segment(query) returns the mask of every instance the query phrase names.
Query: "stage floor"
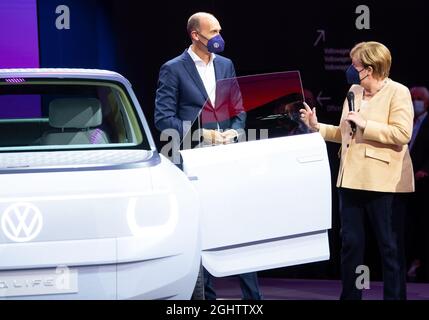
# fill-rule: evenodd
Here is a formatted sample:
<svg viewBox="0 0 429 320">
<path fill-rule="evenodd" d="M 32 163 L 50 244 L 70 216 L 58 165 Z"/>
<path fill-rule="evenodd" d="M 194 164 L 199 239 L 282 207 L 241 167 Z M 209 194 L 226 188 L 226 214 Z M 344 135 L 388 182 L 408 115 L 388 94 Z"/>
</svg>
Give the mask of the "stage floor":
<svg viewBox="0 0 429 320">
<path fill-rule="evenodd" d="M 268 278 L 259 278 L 260 287 L 265 300 L 338 300 L 341 289 L 341 282 L 334 280 L 312 280 L 290 279 Z M 226 278 L 216 278 L 215 283 L 218 299 L 241 299 L 241 292 L 237 277 L 228 277 Z M 408 283 L 407 288 L 408 292 L 408 300 L 429 300 L 429 283 Z M 383 296 L 383 286 L 381 282 L 371 282 L 371 288 L 364 291 L 363 295 L 365 300 L 381 300 Z"/>
</svg>

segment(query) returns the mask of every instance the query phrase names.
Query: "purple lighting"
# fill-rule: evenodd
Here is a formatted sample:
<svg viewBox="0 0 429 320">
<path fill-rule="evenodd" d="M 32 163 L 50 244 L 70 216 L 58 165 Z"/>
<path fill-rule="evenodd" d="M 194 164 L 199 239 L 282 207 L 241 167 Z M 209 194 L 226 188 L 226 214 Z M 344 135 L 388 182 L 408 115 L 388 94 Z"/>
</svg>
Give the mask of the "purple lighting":
<svg viewBox="0 0 429 320">
<path fill-rule="evenodd" d="M 39 68 L 39 62 L 38 33 L 37 12 L 36 0 L 0 0 L 0 68 Z"/>
<path fill-rule="evenodd" d="M 38 31 L 37 10 L 37 0 L 0 0 L 0 69 L 5 68 L 39 68 L 39 63 Z M 0 119 L 29 118 L 37 118 L 41 117 L 41 96 L 33 95 L 10 96 L 2 94 L 0 97 Z M 18 85 L 24 83 L 26 80 L 22 78 L 9 78 L 4 81 L 12 85 Z"/>
<path fill-rule="evenodd" d="M 26 80 L 22 78 L 9 78 L 4 80 L 8 83 L 20 84 L 18 83 L 24 83 Z"/>
</svg>

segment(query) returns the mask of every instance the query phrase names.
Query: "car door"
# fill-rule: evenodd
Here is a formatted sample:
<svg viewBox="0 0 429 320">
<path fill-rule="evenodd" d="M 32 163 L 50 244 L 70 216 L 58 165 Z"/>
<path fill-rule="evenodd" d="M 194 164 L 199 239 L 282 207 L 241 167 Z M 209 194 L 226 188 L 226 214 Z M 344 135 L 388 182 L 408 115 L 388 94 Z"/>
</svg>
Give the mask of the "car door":
<svg viewBox="0 0 429 320">
<path fill-rule="evenodd" d="M 198 119 L 199 128 L 207 128 L 214 120 L 221 130 L 227 120 L 226 129 L 234 125 L 234 119 L 245 113 L 245 125 L 237 130 L 240 134 L 238 142 L 222 145 L 211 146 L 203 142 L 198 148 L 182 150 L 183 169 L 199 194 L 202 206 L 201 219 L 202 263 L 211 274 L 217 277 L 320 261 L 329 259 L 328 231 L 331 227 L 331 177 L 326 145 L 319 133 L 312 133 L 299 118 L 299 112 L 304 98 L 299 72 L 285 72 L 217 81 L 215 108 L 206 103 Z"/>
</svg>

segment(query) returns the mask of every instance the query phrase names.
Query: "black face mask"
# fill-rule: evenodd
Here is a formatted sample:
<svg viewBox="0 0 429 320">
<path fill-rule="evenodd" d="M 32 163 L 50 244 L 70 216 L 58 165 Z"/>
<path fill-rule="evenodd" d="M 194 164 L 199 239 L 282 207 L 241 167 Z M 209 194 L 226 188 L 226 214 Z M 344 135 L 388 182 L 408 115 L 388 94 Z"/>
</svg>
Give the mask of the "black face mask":
<svg viewBox="0 0 429 320">
<path fill-rule="evenodd" d="M 352 65 L 354 64 L 350 65 L 346 71 L 346 76 L 348 84 L 352 85 L 355 84 L 360 85 L 361 81 L 365 79 L 368 75 L 361 79 L 360 78 L 360 72 L 362 72 L 365 68 L 359 71 Z"/>
</svg>

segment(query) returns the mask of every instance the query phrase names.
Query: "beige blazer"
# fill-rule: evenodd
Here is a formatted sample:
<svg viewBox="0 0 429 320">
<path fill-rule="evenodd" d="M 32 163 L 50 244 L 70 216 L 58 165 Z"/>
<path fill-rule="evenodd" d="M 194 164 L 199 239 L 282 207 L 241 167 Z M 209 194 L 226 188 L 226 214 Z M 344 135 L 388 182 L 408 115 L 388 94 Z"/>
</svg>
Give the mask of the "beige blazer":
<svg viewBox="0 0 429 320">
<path fill-rule="evenodd" d="M 344 120 L 349 111 L 347 100 L 345 100 L 339 126 L 320 124 L 320 134 L 328 141 L 341 143 L 341 160 L 337 183 L 337 187 L 372 191 L 389 192 L 414 192 L 414 175 L 408 145 L 412 135 L 413 121 L 413 107 L 410 93 L 407 87 L 388 78 L 386 85 L 374 96 L 367 102 L 366 106 L 362 107 L 363 89 L 360 85 L 353 85 L 350 90 L 355 93 L 355 110 L 361 114 L 363 118 L 367 120 L 367 125 L 364 131 L 358 128 L 353 136 L 349 122 Z"/>
</svg>

